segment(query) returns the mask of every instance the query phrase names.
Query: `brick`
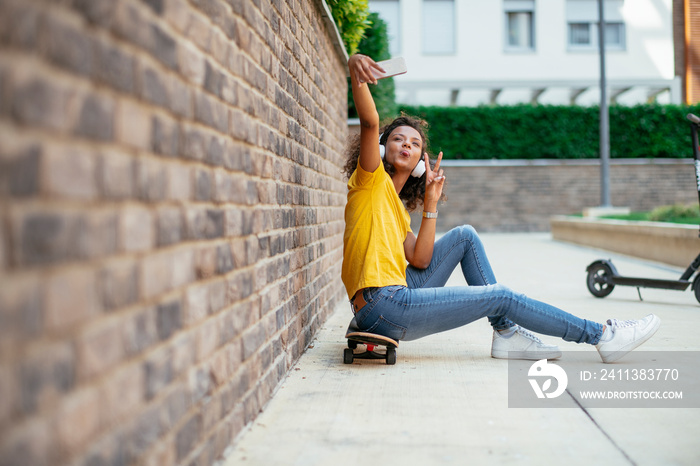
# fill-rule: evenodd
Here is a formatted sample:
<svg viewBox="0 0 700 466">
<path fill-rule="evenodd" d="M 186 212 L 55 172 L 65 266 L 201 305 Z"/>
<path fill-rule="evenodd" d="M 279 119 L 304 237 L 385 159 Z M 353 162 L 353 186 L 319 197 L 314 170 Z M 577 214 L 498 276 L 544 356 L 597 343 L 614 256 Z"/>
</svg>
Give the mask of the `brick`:
<svg viewBox="0 0 700 466">
<path fill-rule="evenodd" d="M 149 307 L 138 311 L 129 317 L 125 324 L 123 329 L 124 341 L 126 351 L 129 356 L 134 356 L 139 354 L 156 343 L 158 339 L 156 327 L 156 312 L 154 307 Z"/>
<path fill-rule="evenodd" d="M 70 395 L 62 403 L 57 416 L 58 420 L 57 425 L 57 438 L 61 447 L 69 454 L 75 454 L 79 448 L 95 435 L 99 427 L 99 413 L 100 399 L 97 391 L 93 389 L 85 389 Z"/>
<path fill-rule="evenodd" d="M 18 409 L 19 405 L 19 391 L 17 387 L 17 378 L 8 365 L 0 364 L 0 428 L 4 427 Z"/>
<path fill-rule="evenodd" d="M 99 274 L 99 287 L 102 305 L 104 309 L 109 310 L 118 309 L 136 302 L 138 298 L 138 286 L 139 270 L 135 262 L 129 261 L 119 261 L 106 264 L 101 270 Z"/>
<path fill-rule="evenodd" d="M 156 59 L 172 70 L 177 70 L 177 66 L 178 62 L 177 57 L 177 43 L 170 34 L 159 27 L 158 25 L 152 24 L 151 27 L 152 29 L 151 34 L 153 38 L 151 52 Z"/>
<path fill-rule="evenodd" d="M 41 28 L 43 29 L 45 40 L 44 48 L 50 61 L 59 66 L 80 75 L 89 76 L 94 68 L 94 56 L 95 44 L 91 37 L 71 25 L 62 23 L 58 15 L 46 15 L 43 19 Z"/>
<path fill-rule="evenodd" d="M 186 212 L 186 218 L 188 238 L 193 239 L 214 239 L 223 236 L 224 226 L 224 218 L 223 211 L 216 209 L 188 209 Z"/>
<path fill-rule="evenodd" d="M 177 164 L 168 166 L 168 177 L 167 198 L 172 200 L 187 201 L 192 199 L 194 173 L 194 169 L 186 165 Z"/>
<path fill-rule="evenodd" d="M 224 139 L 217 137 L 212 137 L 209 142 L 206 154 L 206 162 L 212 165 L 219 166 L 223 165 L 224 160 L 225 144 Z"/>
<path fill-rule="evenodd" d="M 112 320 L 105 323 L 100 323 L 85 331 L 78 339 L 77 345 L 78 361 L 78 380 L 86 380 L 99 375 L 109 370 L 115 365 L 123 360 L 125 355 L 125 349 L 123 341 L 123 332 L 121 328 L 122 321 Z"/>
<path fill-rule="evenodd" d="M 195 405 L 199 403 L 206 397 L 211 394 L 212 387 L 210 371 L 203 367 L 193 368 L 188 372 L 188 387 L 191 394 L 192 402 Z"/>
<path fill-rule="evenodd" d="M 195 200 L 200 201 L 210 201 L 212 198 L 212 193 L 214 189 L 213 183 L 214 185 L 213 175 L 211 171 L 206 169 L 197 169 L 195 172 Z"/>
<path fill-rule="evenodd" d="M 216 255 L 217 259 L 216 274 L 225 274 L 229 272 L 234 269 L 233 260 L 233 256 L 230 244 L 225 244 L 217 247 Z"/>
<path fill-rule="evenodd" d="M 116 211 L 106 210 L 92 212 L 84 218 L 84 235 L 81 239 L 82 247 L 82 255 L 86 258 L 98 258 L 110 255 L 116 252 L 118 248 L 118 216 Z"/>
<path fill-rule="evenodd" d="M 184 236 L 184 224 L 181 211 L 176 207 L 164 207 L 157 210 L 157 245 L 161 247 L 166 246 L 180 242 Z"/>
<path fill-rule="evenodd" d="M 197 87 L 201 87 L 204 85 L 206 72 L 205 69 L 205 57 L 197 48 L 189 44 L 185 44 L 178 49 L 179 59 L 179 68 L 182 75 L 191 83 Z"/>
<path fill-rule="evenodd" d="M 197 92 L 194 99 L 195 105 L 195 120 L 209 127 L 225 133 L 229 130 L 229 121 L 228 112 L 226 106 L 219 101 L 212 98 L 201 92 Z"/>
<path fill-rule="evenodd" d="M 0 8 L 0 40 L 21 48 L 27 50 L 32 49 L 36 47 L 40 23 L 40 10 L 33 5 L 13 4 L 6 2 Z"/>
<path fill-rule="evenodd" d="M 76 358 L 74 350 L 71 344 L 65 342 L 50 345 L 34 351 L 23 359 L 19 366 L 20 405 L 22 413 L 29 414 L 40 412 L 46 407 L 54 405 L 59 397 L 71 391 L 75 387 L 76 373 Z"/>
<path fill-rule="evenodd" d="M 27 71 L 26 74 L 15 73 L 15 87 L 12 93 L 12 114 L 19 123 L 31 126 L 35 126 L 60 131 L 67 131 L 74 126 L 75 116 L 75 92 L 61 87 L 57 84 L 40 77 L 31 76 Z"/>
<path fill-rule="evenodd" d="M 92 94 L 85 97 L 80 112 L 77 126 L 75 131 L 78 136 L 85 137 L 89 139 L 101 141 L 109 141 L 113 139 L 114 133 L 114 116 L 115 102 L 110 98 Z"/>
<path fill-rule="evenodd" d="M 184 322 L 186 326 L 191 326 L 205 319 L 209 312 L 210 307 L 209 300 L 208 287 L 205 285 L 190 286 L 186 291 L 185 301 L 186 301 Z"/>
<path fill-rule="evenodd" d="M 181 147 L 181 156 L 185 158 L 202 161 L 205 160 L 207 149 L 211 136 L 200 129 L 200 128 L 187 125 L 184 125 L 183 130 L 183 143 Z"/>
<path fill-rule="evenodd" d="M 209 92 L 220 98 L 222 97 L 222 92 L 225 75 L 220 71 L 217 68 L 213 67 L 210 61 L 205 62 L 204 88 Z"/>
<path fill-rule="evenodd" d="M 111 0 L 72 0 L 72 7 L 83 15 L 89 23 L 99 25 L 105 27 L 109 26 L 112 20 L 114 13 L 115 2 Z"/>
<path fill-rule="evenodd" d="M 131 426 L 124 441 L 127 459 L 126 464 L 133 464 L 137 458 L 142 457 L 158 440 L 163 434 L 167 428 L 164 424 L 161 406 L 155 405 L 139 413 L 138 417 Z"/>
<path fill-rule="evenodd" d="M 201 361 L 205 360 L 215 351 L 218 346 L 220 341 L 219 334 L 219 320 L 211 319 L 200 325 L 197 334 L 197 353 L 196 360 Z M 209 376 L 207 371 L 207 378 Z"/>
<path fill-rule="evenodd" d="M 193 332 L 177 334 L 171 345 L 172 351 L 172 368 L 174 377 L 182 379 L 180 376 L 185 373 L 194 365 L 196 356 L 196 344 Z"/>
<path fill-rule="evenodd" d="M 69 329 L 79 322 L 85 322 L 99 311 L 95 271 L 85 268 L 84 269 L 62 270 L 52 275 L 47 279 L 46 292 L 45 322 L 48 329 L 60 331 Z"/>
<path fill-rule="evenodd" d="M 266 336 L 264 327 L 262 324 L 258 324 L 243 334 L 243 358 L 246 360 L 255 354 L 258 349 L 265 343 Z"/>
<path fill-rule="evenodd" d="M 123 209 L 120 216 L 120 243 L 121 249 L 127 252 L 142 251 L 148 250 L 152 248 L 154 244 L 154 227 L 151 211 L 142 207 L 133 206 Z"/>
<path fill-rule="evenodd" d="M 131 94 L 135 91 L 135 61 L 133 57 L 121 49 L 105 41 L 100 41 L 96 47 L 96 65 L 93 74 L 97 80 L 111 87 L 116 90 Z M 104 0 L 98 0 L 95 4 L 104 3 Z"/>
<path fill-rule="evenodd" d="M 42 150 L 40 146 L 33 144 L 23 147 L 19 147 L 10 154 L 4 154 L 0 155 L 0 192 L 8 194 L 17 197 L 25 197 L 38 194 L 40 183 L 40 165 L 42 157 Z"/>
<path fill-rule="evenodd" d="M 73 215 L 63 215 L 59 213 L 43 212 L 29 212 L 25 213 L 17 213 L 12 220 L 14 224 L 13 243 L 16 245 L 14 263 L 26 265 L 37 265 L 50 264 L 75 258 L 79 256 L 79 244 L 77 240 L 82 226 L 79 218 Z"/>
<path fill-rule="evenodd" d="M 150 355 L 143 365 L 144 377 L 145 398 L 148 400 L 152 399 L 173 381 L 173 373 L 171 351 L 162 349 L 156 353 Z"/>
<path fill-rule="evenodd" d="M 97 185 L 97 157 L 92 153 L 81 148 L 53 145 L 48 147 L 42 159 L 42 171 L 45 182 L 45 191 L 52 196 L 86 200 L 92 200 L 96 198 L 98 190 Z"/>
<path fill-rule="evenodd" d="M 194 253 L 192 249 L 188 248 L 183 248 L 173 253 L 172 280 L 173 287 L 176 288 L 193 282 L 195 278 L 194 265 Z"/>
<path fill-rule="evenodd" d="M 170 83 L 171 79 L 169 75 L 160 72 L 144 63 L 140 77 L 141 85 L 141 96 L 147 101 L 164 108 L 168 108 L 170 103 L 170 94 L 171 96 Z"/>
<path fill-rule="evenodd" d="M 157 296 L 173 288 L 173 275 L 172 271 L 173 263 L 173 255 L 169 252 L 160 252 L 162 253 L 152 254 L 145 257 L 140 264 L 141 291 L 142 297 L 149 299 Z"/>
<path fill-rule="evenodd" d="M 106 150 L 101 154 L 97 167 L 97 175 L 98 183 L 101 195 L 106 199 L 111 200 L 124 200 L 135 196 L 135 162 L 129 155 L 113 150 Z"/>
<path fill-rule="evenodd" d="M 194 112 L 193 91 L 183 82 L 178 79 L 173 79 L 171 84 L 172 88 L 172 93 L 171 97 L 170 110 L 178 116 L 188 119 L 192 119 Z"/>
<path fill-rule="evenodd" d="M 140 0 L 144 3 L 150 7 L 156 14 L 161 15 L 163 14 L 164 10 L 164 5 L 163 0 Z"/>
<path fill-rule="evenodd" d="M 141 200 L 150 202 L 164 200 L 167 192 L 167 169 L 161 164 L 154 160 L 141 158 L 136 163 L 136 180 L 138 196 Z"/>
<path fill-rule="evenodd" d="M 150 149 L 152 129 L 151 128 L 152 121 L 149 113 L 144 107 L 129 100 L 124 99 L 119 102 L 116 111 L 116 120 L 115 124 L 116 130 L 116 141 L 128 147 L 146 150 Z"/>
<path fill-rule="evenodd" d="M 81 458 L 81 462 L 75 463 L 84 466 L 121 465 L 127 464 L 127 455 L 126 446 L 121 432 L 112 432 L 111 435 L 105 437 L 95 442 L 91 442 L 86 454 Z"/>
<path fill-rule="evenodd" d="M 176 442 L 177 460 L 178 462 L 185 458 L 195 445 L 201 434 L 201 415 L 197 414 L 190 419 L 180 428 L 176 434 Z"/>
<path fill-rule="evenodd" d="M 198 279 L 209 278 L 215 275 L 216 271 L 217 258 L 216 257 L 216 248 L 209 246 L 199 248 L 195 251 L 194 260 L 195 275 Z"/>
<path fill-rule="evenodd" d="M 54 430 L 47 419 L 41 418 L 34 418 L 15 426 L 4 435 L 0 447 L 0 465 L 5 466 L 25 465 L 40 466 L 48 466 L 56 463 L 57 457 L 54 441 Z"/>
<path fill-rule="evenodd" d="M 152 134 L 151 138 L 152 144 L 152 149 L 154 153 L 170 156 L 177 156 L 179 153 L 179 145 L 180 131 L 179 126 L 175 121 L 163 116 L 158 116 L 154 115 L 152 121 Z"/>
<path fill-rule="evenodd" d="M 161 340 L 169 339 L 174 333 L 182 327 L 182 304 L 178 299 L 159 304 L 156 309 L 156 326 L 158 335 Z"/>
<path fill-rule="evenodd" d="M 212 380 L 216 387 L 219 387 L 229 380 L 231 373 L 231 369 L 232 365 L 228 357 L 228 352 L 225 348 L 216 352 L 211 361 L 211 372 Z"/>
</svg>

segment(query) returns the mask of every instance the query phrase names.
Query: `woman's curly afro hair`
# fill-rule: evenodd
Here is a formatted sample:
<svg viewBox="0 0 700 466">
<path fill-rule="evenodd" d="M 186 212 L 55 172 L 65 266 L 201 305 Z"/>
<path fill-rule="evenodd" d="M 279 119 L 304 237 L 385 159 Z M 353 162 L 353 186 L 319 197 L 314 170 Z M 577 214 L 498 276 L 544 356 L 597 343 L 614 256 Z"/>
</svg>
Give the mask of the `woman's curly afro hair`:
<svg viewBox="0 0 700 466">
<path fill-rule="evenodd" d="M 388 138 L 395 129 L 401 126 L 408 126 L 413 128 L 420 134 L 422 141 L 421 153 L 428 152 L 428 140 L 426 134 L 428 124 L 424 120 L 407 115 L 402 113 L 402 115 L 386 125 L 380 128 L 379 133 L 381 135 L 378 144 L 386 144 Z M 422 206 L 425 194 L 425 185 L 426 175 L 425 173 L 419 178 L 410 176 L 399 195 L 400 199 L 405 203 L 407 210 L 411 212 L 416 211 L 419 206 Z M 343 172 L 348 179 L 356 169 L 358 164 L 360 153 L 360 133 L 350 137 L 348 141 L 347 150 L 348 158 L 344 167 Z M 394 167 L 384 160 L 382 160 L 386 172 L 391 176 L 394 174 Z M 436 161 L 431 158 L 430 163 L 431 167 L 434 167 Z M 441 200 L 447 200 L 444 192 L 441 197 Z M 420 163 L 424 163 L 421 159 Z"/>
</svg>

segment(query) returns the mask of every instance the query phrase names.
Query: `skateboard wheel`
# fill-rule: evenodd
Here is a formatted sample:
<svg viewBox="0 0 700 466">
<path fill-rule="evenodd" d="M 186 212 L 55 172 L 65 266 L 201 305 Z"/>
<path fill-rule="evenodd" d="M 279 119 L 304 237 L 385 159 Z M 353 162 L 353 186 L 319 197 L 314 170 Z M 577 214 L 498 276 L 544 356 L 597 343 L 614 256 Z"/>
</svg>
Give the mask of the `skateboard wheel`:
<svg viewBox="0 0 700 466">
<path fill-rule="evenodd" d="M 347 347 L 344 351 L 344 363 L 347 364 L 352 364 L 354 359 L 354 353 L 352 349 Z"/>
<path fill-rule="evenodd" d="M 387 348 L 386 357 L 386 362 L 388 365 L 392 365 L 396 364 L 396 352 L 395 348 Z"/>
</svg>

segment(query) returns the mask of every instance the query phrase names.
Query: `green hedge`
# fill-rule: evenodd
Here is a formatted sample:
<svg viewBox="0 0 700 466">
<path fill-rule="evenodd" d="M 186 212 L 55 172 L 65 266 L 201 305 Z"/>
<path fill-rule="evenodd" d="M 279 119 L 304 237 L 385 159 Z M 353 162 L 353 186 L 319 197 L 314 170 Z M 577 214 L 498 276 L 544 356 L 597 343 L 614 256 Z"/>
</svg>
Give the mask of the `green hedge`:
<svg viewBox="0 0 700 466">
<path fill-rule="evenodd" d="M 599 157 L 599 107 L 559 106 L 534 106 L 530 105 L 482 107 L 418 107 L 401 105 L 400 110 L 427 120 L 430 125 L 429 134 L 431 152 L 437 153 L 442 150 L 446 159 L 570 159 Z M 679 158 L 692 157 L 689 123 L 684 116 L 690 112 L 700 115 L 700 105 L 691 106 L 661 105 L 641 105 L 632 107 L 610 106 L 610 138 L 611 158 Z"/>
</svg>

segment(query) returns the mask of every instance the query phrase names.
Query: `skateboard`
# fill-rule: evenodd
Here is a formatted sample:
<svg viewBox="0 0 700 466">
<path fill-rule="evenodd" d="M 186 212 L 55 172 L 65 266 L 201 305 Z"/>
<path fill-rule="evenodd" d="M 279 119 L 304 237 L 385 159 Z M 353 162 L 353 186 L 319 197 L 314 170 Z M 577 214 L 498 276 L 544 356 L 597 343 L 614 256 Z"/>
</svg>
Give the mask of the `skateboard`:
<svg viewBox="0 0 700 466">
<path fill-rule="evenodd" d="M 355 318 L 353 318 L 348 328 L 345 336 L 348 340 L 348 347 L 344 351 L 344 364 L 352 364 L 355 359 L 384 359 L 388 365 L 394 365 L 396 362 L 396 349 L 399 345 L 398 341 L 382 335 L 371 333 L 361 331 L 357 325 Z M 366 351 L 355 353 L 355 349 L 360 345 L 365 345 Z M 376 352 L 377 347 L 384 347 L 386 351 Z"/>
</svg>

